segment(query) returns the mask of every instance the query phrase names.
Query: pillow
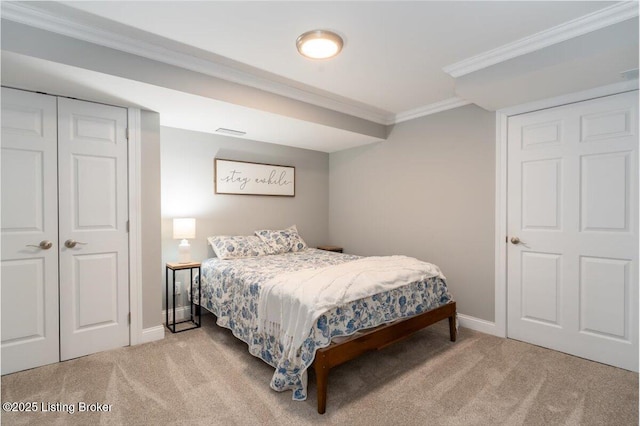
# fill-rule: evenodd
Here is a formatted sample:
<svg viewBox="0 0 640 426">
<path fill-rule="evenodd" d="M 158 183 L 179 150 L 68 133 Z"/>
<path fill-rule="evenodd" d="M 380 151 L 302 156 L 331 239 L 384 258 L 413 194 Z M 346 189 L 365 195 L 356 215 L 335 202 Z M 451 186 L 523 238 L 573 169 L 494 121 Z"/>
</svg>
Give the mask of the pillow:
<svg viewBox="0 0 640 426">
<path fill-rule="evenodd" d="M 261 256 L 276 253 L 257 236 L 213 236 L 207 239 L 217 257 L 220 259 L 231 259 L 244 257 Z"/>
<path fill-rule="evenodd" d="M 297 232 L 296 224 L 284 230 L 259 230 L 254 233 L 276 253 L 297 252 L 305 249 L 308 247 L 306 243 Z"/>
</svg>

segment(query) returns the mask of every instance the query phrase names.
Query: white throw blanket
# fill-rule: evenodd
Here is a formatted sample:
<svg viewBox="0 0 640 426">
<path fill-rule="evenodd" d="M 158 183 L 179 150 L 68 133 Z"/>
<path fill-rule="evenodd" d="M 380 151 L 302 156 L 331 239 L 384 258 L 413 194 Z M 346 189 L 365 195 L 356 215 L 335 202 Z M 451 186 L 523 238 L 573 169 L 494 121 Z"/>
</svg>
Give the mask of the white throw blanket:
<svg viewBox="0 0 640 426">
<path fill-rule="evenodd" d="M 258 308 L 258 331 L 278 336 L 284 347 L 284 355 L 292 360 L 307 337 L 315 321 L 325 312 L 340 305 L 387 291 L 415 282 L 437 276 L 445 279 L 437 266 L 405 256 L 389 256 L 385 257 L 368 257 L 345 263 L 317 269 L 308 269 L 279 275 L 265 283 L 261 289 Z"/>
</svg>

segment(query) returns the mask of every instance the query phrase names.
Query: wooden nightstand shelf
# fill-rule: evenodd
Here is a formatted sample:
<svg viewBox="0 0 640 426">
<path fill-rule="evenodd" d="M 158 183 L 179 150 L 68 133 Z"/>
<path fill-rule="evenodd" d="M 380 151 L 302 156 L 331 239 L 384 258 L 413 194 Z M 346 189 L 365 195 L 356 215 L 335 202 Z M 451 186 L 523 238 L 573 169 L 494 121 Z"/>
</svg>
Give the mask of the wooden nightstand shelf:
<svg viewBox="0 0 640 426">
<path fill-rule="evenodd" d="M 322 250 L 340 253 L 343 253 L 343 248 L 341 247 L 329 245 L 324 245 L 322 246 L 318 246 L 317 249 Z"/>
<path fill-rule="evenodd" d="M 165 322 L 166 327 L 173 333 L 190 330 L 201 326 L 201 311 L 200 306 L 194 304 L 193 271 L 197 268 L 198 276 L 198 301 L 201 301 L 201 283 L 200 279 L 201 267 L 201 262 L 192 262 L 188 263 L 166 263 L 166 299 Z M 175 276 L 177 270 L 190 270 L 190 278 L 191 294 L 189 306 L 189 318 L 176 323 L 176 299 Z M 173 274 L 172 279 L 172 311 L 173 321 L 169 324 L 169 271 L 171 270 Z M 192 326 L 175 328 L 178 324 L 192 323 Z"/>
</svg>

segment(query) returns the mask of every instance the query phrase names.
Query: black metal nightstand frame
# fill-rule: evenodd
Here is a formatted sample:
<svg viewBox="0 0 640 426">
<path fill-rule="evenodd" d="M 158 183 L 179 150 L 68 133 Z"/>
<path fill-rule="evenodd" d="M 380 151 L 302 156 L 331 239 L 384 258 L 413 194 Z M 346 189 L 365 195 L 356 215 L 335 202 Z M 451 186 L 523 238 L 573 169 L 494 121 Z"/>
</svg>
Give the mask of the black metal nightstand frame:
<svg viewBox="0 0 640 426">
<path fill-rule="evenodd" d="M 198 275 L 198 303 L 201 299 L 201 264 L 193 262 L 188 264 L 170 263 L 166 263 L 165 299 L 166 299 L 165 322 L 166 327 L 173 333 L 177 333 L 201 327 L 201 310 L 200 306 L 194 303 L 194 296 L 193 273 L 194 269 L 197 269 Z M 190 270 L 190 291 L 189 318 L 176 323 L 176 302 L 175 275 L 177 270 Z M 169 324 L 169 270 L 172 271 L 172 310 L 173 321 Z M 177 330 L 176 327 L 179 324 L 188 323 L 189 321 L 193 326 Z"/>
</svg>

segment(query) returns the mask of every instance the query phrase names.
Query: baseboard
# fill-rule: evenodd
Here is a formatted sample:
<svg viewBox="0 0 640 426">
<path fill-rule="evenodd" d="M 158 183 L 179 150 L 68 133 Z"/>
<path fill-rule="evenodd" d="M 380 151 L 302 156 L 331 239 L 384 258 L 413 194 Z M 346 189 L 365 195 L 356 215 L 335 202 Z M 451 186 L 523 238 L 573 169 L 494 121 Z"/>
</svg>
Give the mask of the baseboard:
<svg viewBox="0 0 640 426">
<path fill-rule="evenodd" d="M 505 337 L 500 334 L 498 329 L 495 323 L 474 317 L 458 313 L 457 315 L 459 326 L 481 332 L 487 334 L 494 335 L 500 337 Z"/>
<path fill-rule="evenodd" d="M 190 306 L 185 306 L 183 307 L 178 307 L 175 311 L 176 315 L 175 319 L 177 323 L 178 322 L 186 319 L 189 318 L 190 314 Z M 169 317 L 170 324 L 173 320 L 173 310 L 169 309 L 168 313 Z M 162 312 L 162 315 L 163 323 L 166 317 L 166 312 L 164 309 Z"/>
<path fill-rule="evenodd" d="M 164 338 L 164 331 L 165 327 L 162 325 L 152 327 L 148 328 L 142 330 L 142 334 L 139 343 L 140 344 L 146 343 L 154 341 L 161 340 Z"/>
<path fill-rule="evenodd" d="M 165 327 L 164 320 L 166 317 L 166 311 L 163 309 L 162 314 L 163 323 L 164 324 L 148 328 L 142 330 L 142 333 L 138 344 L 141 344 L 164 339 Z M 182 321 L 189 317 L 190 311 L 189 305 L 184 307 L 178 307 L 176 310 L 176 322 Z M 170 309 L 168 313 L 170 321 L 174 320 L 173 319 L 173 310 Z"/>
</svg>

